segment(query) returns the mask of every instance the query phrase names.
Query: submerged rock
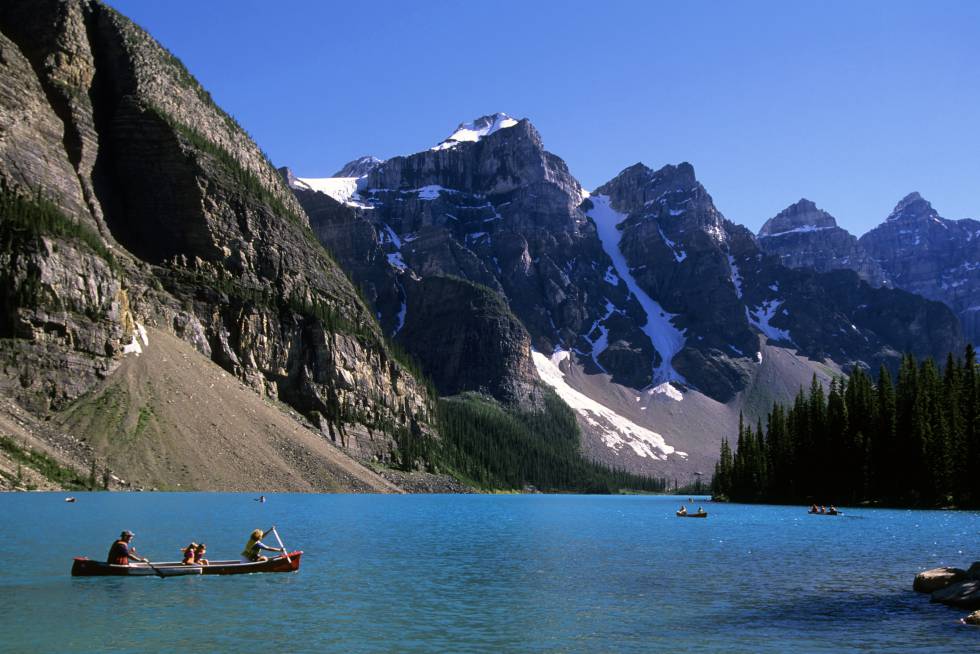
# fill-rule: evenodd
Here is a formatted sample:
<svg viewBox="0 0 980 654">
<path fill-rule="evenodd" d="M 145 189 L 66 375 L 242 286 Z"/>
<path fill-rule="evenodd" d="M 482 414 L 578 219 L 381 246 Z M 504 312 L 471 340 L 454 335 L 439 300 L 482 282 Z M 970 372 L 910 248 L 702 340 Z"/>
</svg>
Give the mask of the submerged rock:
<svg viewBox="0 0 980 654">
<path fill-rule="evenodd" d="M 961 608 L 976 609 L 980 608 L 980 580 L 972 580 L 958 581 L 932 593 L 931 597 L 931 601 Z"/>
<path fill-rule="evenodd" d="M 945 588 L 951 584 L 957 582 L 967 579 L 967 571 L 958 568 L 950 567 L 941 567 L 924 571 L 917 574 L 914 581 L 913 588 L 916 592 L 929 593 Z"/>
</svg>

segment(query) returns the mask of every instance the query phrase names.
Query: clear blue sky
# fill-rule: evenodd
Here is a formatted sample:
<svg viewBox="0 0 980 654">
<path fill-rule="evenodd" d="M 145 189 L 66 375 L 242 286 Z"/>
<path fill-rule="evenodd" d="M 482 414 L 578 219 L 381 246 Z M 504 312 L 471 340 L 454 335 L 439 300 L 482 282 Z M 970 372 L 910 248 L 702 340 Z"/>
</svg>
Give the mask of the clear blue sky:
<svg viewBox="0 0 980 654">
<path fill-rule="evenodd" d="M 498 0 L 489 3 L 416 1 L 328 2 L 225 0 L 109 0 L 181 58 L 224 108 L 235 116 L 279 165 L 290 165 L 300 176 L 327 176 L 358 155 L 394 156 L 419 151 L 444 139 L 459 122 L 498 110 L 533 121 L 549 150 L 564 158 L 584 186 L 593 189 L 638 160 L 652 167 L 689 160 L 725 217 L 757 230 L 764 220 L 801 197 L 810 198 L 858 235 L 880 222 L 903 195 L 917 189 L 947 218 L 980 218 L 980 2 L 885 2 L 541 2 Z"/>
</svg>

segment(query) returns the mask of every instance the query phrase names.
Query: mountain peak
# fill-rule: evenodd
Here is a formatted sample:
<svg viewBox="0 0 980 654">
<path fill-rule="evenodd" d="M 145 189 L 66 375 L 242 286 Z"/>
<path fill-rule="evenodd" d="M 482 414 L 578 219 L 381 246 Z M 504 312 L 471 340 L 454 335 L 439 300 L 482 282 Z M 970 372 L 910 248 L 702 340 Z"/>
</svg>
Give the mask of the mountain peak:
<svg viewBox="0 0 980 654">
<path fill-rule="evenodd" d="M 929 219 L 939 219 L 938 214 L 929 202 L 923 198 L 918 192 L 912 192 L 905 196 L 895 207 L 891 213 L 886 219 L 886 222 L 898 220 L 917 221 L 921 221 Z"/>
<path fill-rule="evenodd" d="M 835 218 L 828 213 L 818 208 L 814 202 L 802 197 L 800 200 L 791 205 L 769 220 L 763 225 L 759 233 L 760 238 L 775 236 L 792 232 L 804 232 L 815 231 L 838 227 Z"/>
<path fill-rule="evenodd" d="M 347 163 L 337 172 L 331 177 L 340 178 L 348 178 L 352 177 L 357 178 L 363 177 L 386 161 L 370 155 L 365 155 Z"/>
<path fill-rule="evenodd" d="M 514 119 L 502 112 L 485 115 L 472 121 L 459 124 L 454 132 L 447 139 L 430 149 L 435 150 L 449 149 L 463 142 L 475 142 L 500 130 L 517 125 L 519 121 Z"/>
</svg>

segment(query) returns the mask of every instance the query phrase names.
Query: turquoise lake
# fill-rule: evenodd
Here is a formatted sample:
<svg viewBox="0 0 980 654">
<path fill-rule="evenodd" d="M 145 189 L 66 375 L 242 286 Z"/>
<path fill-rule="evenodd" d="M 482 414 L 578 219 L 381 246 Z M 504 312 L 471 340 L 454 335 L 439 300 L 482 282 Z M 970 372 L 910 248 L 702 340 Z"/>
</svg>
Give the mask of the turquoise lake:
<svg viewBox="0 0 980 654">
<path fill-rule="evenodd" d="M 0 540 L 0 592 L 5 599 L 0 619 L 0 652 L 963 652 L 980 650 L 980 629 L 957 624 L 966 612 L 933 604 L 910 588 L 918 570 L 943 565 L 965 566 L 980 558 L 980 513 L 850 509 L 841 517 L 810 516 L 800 507 L 706 504 L 708 520 L 681 520 L 673 516 L 681 498 L 654 496 L 396 496 L 272 494 L 263 505 L 248 495 L 191 493 L 80 493 L 76 504 L 63 503 L 64 493 L 0 494 L 0 513 L 7 531 Z M 137 551 L 156 560 L 174 560 L 188 540 L 206 541 L 210 558 L 236 558 L 250 530 L 276 525 L 288 548 L 305 550 L 299 573 L 169 578 L 71 578 L 68 571 L 75 554 L 101 559 L 121 529 L 135 530 Z"/>
</svg>

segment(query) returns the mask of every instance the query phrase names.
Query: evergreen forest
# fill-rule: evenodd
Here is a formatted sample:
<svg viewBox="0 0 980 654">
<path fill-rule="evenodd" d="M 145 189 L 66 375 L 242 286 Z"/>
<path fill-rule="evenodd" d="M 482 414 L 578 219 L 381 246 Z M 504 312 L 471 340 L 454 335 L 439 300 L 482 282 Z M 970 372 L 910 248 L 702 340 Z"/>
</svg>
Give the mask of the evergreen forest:
<svg viewBox="0 0 980 654">
<path fill-rule="evenodd" d="M 910 354 L 903 357 L 895 377 L 883 366 L 875 379 L 858 367 L 849 376 L 832 379 L 827 389 L 814 377 L 808 390 L 801 389 L 791 406 L 774 405 L 763 426 L 761 419 L 754 426 L 741 420 L 734 448 L 727 439 L 723 440 L 712 484 L 713 494 L 735 501 L 851 505 L 869 503 L 896 506 L 980 506 L 980 392 L 974 347 L 968 346 L 962 359 L 949 355 L 942 369 L 931 358 L 917 362 Z"/>
</svg>

